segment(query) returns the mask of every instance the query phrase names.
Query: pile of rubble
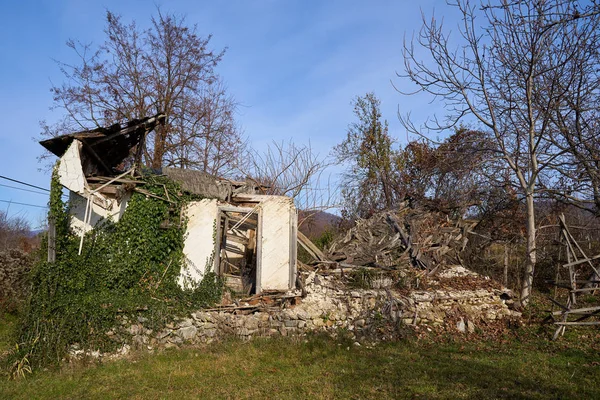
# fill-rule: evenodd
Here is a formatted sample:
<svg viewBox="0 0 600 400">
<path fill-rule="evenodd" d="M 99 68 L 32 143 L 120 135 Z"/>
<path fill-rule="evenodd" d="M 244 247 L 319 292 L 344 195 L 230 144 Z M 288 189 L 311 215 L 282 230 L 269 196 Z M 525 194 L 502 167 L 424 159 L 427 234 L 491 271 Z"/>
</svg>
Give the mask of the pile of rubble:
<svg viewBox="0 0 600 400">
<path fill-rule="evenodd" d="M 460 264 L 460 253 L 466 246 L 468 233 L 474 226 L 474 221 L 452 220 L 445 214 L 431 210 L 423 206 L 418 206 L 409 201 L 405 201 L 395 211 L 377 213 L 368 219 L 358 220 L 353 228 L 349 229 L 345 235 L 333 242 L 327 252 L 327 259 L 343 264 L 354 266 L 365 266 L 389 269 L 403 269 L 411 266 L 420 269 L 424 269 L 432 273 L 445 265 Z"/>
</svg>

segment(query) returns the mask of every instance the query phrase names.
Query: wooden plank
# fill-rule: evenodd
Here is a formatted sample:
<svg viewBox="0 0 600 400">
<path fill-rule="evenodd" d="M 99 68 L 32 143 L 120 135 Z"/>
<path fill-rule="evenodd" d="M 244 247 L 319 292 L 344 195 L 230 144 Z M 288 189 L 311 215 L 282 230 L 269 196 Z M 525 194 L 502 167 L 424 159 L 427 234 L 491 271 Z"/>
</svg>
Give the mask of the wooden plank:
<svg viewBox="0 0 600 400">
<path fill-rule="evenodd" d="M 258 222 L 258 217 L 254 214 L 249 217 L 245 219 L 244 224 L 253 225 L 251 226 L 256 226 Z M 243 217 L 235 216 L 237 215 L 232 215 L 231 213 L 227 213 L 228 218 L 232 221 L 236 223 L 237 223 L 241 221 Z"/>
<path fill-rule="evenodd" d="M 320 249 L 308 238 L 301 232 L 298 230 L 297 235 L 298 241 L 307 251 L 314 258 L 319 261 L 323 261 L 327 260 L 327 259 Z"/>
<path fill-rule="evenodd" d="M 563 311 L 556 311 L 552 312 L 552 315 L 573 314 L 579 314 L 588 313 L 600 310 L 600 306 L 595 306 L 597 307 L 592 307 L 576 309 L 572 309 Z"/>
<path fill-rule="evenodd" d="M 117 187 L 113 185 L 108 185 L 110 186 L 106 186 L 99 189 L 99 192 L 103 194 L 108 194 L 115 195 L 117 192 Z M 101 186 L 97 184 L 91 184 L 90 187 L 93 190 L 95 190 Z"/>
<path fill-rule="evenodd" d="M 548 296 L 547 298 L 552 302 L 563 309 L 563 310 L 567 311 L 570 309 L 567 306 L 563 305 L 557 301 L 553 299 L 554 298 Z"/>
<path fill-rule="evenodd" d="M 227 252 L 244 256 L 245 254 L 245 252 L 236 247 L 232 246 L 227 246 L 223 249 Z"/>
<path fill-rule="evenodd" d="M 563 267 L 570 267 L 590 262 L 594 260 L 600 259 L 600 254 L 599 254 L 592 257 L 571 262 L 563 265 Z"/>
<path fill-rule="evenodd" d="M 175 204 L 176 203 L 165 198 L 163 198 L 152 193 L 147 190 L 135 187 L 134 190 L 135 191 L 150 197 L 154 198 L 173 204 Z"/>
<path fill-rule="evenodd" d="M 583 292 L 596 291 L 600 290 L 600 288 L 596 287 L 592 287 L 588 288 L 583 288 L 572 290 L 570 291 L 574 293 L 579 292 Z"/>
<path fill-rule="evenodd" d="M 126 183 L 140 185 L 144 185 L 145 183 L 144 181 L 140 181 L 123 178 L 113 179 L 115 178 L 100 176 L 88 176 L 90 177 L 86 177 L 86 180 L 90 182 L 106 182 L 111 181 L 119 183 Z"/>
<path fill-rule="evenodd" d="M 244 245 L 248 245 L 249 241 L 249 239 L 245 237 L 241 236 L 239 236 L 233 233 L 227 232 L 226 234 L 227 240 L 230 240 L 237 243 Z"/>
</svg>

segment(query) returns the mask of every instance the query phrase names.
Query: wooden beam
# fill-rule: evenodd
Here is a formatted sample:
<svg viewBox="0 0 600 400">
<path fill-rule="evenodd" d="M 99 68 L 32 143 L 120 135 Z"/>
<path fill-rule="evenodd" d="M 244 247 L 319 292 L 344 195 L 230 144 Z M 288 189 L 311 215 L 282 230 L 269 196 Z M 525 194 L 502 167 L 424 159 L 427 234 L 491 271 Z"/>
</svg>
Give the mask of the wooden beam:
<svg viewBox="0 0 600 400">
<path fill-rule="evenodd" d="M 600 306 L 595 306 L 597 307 L 592 307 L 576 309 L 572 309 L 563 311 L 556 311 L 552 312 L 553 315 L 572 314 L 578 314 L 589 313 L 594 312 L 600 310 Z"/>
<path fill-rule="evenodd" d="M 323 253 L 310 239 L 305 236 L 302 232 L 298 231 L 297 234 L 298 241 L 305 250 L 314 258 L 319 261 L 326 261 L 327 259 Z"/>
<path fill-rule="evenodd" d="M 81 141 L 83 145 L 86 150 L 100 165 L 108 174 L 112 174 L 113 173 L 112 169 L 108 167 L 97 153 L 93 150 L 92 146 L 88 144 L 85 140 L 81 139 L 80 141 Z"/>
<path fill-rule="evenodd" d="M 587 263 L 597 259 L 600 259 L 600 254 L 584 259 L 579 260 L 565 264 L 564 263 L 563 267 L 570 267 L 585 263 Z"/>
<path fill-rule="evenodd" d="M 559 321 L 554 323 L 556 325 L 566 326 L 567 325 L 583 325 L 587 326 L 592 325 L 600 325 L 600 321 L 596 321 L 580 322 L 563 322 Z"/>
<path fill-rule="evenodd" d="M 226 234 L 227 240 L 230 240 L 237 243 L 244 245 L 248 245 L 249 241 L 249 239 L 245 237 L 237 235 L 233 233 L 227 232 Z"/>
</svg>

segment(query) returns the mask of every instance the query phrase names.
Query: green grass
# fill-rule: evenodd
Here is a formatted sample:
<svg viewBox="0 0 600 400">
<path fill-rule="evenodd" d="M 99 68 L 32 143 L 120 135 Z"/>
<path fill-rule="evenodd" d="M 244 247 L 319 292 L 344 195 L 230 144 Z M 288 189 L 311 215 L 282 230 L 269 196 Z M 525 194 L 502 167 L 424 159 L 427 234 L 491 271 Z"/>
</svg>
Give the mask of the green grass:
<svg viewBox="0 0 600 400">
<path fill-rule="evenodd" d="M 241 398 L 274 398 L 278 399 L 329 398 L 353 399 L 374 398 L 524 398 L 528 399 L 567 398 L 600 398 L 600 367 L 597 361 L 597 352 L 546 341 L 525 341 L 493 342 L 423 343 L 415 340 L 383 344 L 370 349 L 320 337 L 314 337 L 307 340 L 287 339 L 256 340 L 249 343 L 230 341 L 195 349 L 173 350 L 153 355 L 140 353 L 132 359 L 85 366 L 65 366 L 62 370 L 41 372 L 20 381 L 0 380 L 0 398 L 15 399 L 55 398 L 68 399 L 90 398 L 97 399 L 130 398 L 134 399 Z"/>
<path fill-rule="evenodd" d="M 0 354 L 4 353 L 3 352 L 13 348 L 14 344 L 13 333 L 15 329 L 18 322 L 18 316 L 8 313 L 4 313 L 0 310 Z"/>
</svg>

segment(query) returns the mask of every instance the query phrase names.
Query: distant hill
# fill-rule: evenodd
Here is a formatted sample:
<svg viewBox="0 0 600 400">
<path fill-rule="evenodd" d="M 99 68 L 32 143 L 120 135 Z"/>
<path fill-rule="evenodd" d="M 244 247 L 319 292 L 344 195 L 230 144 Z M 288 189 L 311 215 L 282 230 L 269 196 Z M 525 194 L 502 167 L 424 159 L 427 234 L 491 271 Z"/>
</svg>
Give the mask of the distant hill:
<svg viewBox="0 0 600 400">
<path fill-rule="evenodd" d="M 31 230 L 27 233 L 27 237 L 31 238 L 35 238 L 36 237 L 40 234 L 46 232 L 46 229 L 39 229 L 35 230 Z"/>
<path fill-rule="evenodd" d="M 298 216 L 299 223 L 305 219 L 308 214 L 308 219 L 300 225 L 299 229 L 303 234 L 312 239 L 319 237 L 328 229 L 336 227 L 342 218 L 334 214 L 323 211 L 319 211 L 314 213 L 310 212 L 299 211 Z"/>
</svg>

